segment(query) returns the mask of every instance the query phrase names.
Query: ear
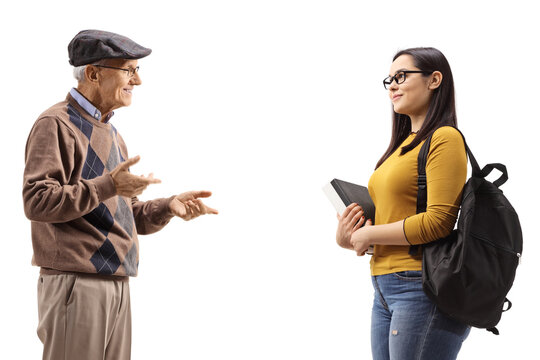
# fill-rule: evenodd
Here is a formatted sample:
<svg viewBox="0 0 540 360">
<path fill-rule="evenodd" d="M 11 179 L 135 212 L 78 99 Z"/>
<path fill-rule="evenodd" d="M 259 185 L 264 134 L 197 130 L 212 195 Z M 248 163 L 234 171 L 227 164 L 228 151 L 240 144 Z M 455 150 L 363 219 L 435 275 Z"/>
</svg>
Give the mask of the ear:
<svg viewBox="0 0 540 360">
<path fill-rule="evenodd" d="M 430 79 L 428 83 L 428 89 L 430 90 L 434 90 L 438 88 L 441 84 L 443 79 L 443 76 L 441 72 L 439 71 L 434 71 L 431 75 Z"/>
<path fill-rule="evenodd" d="M 85 80 L 89 82 L 97 82 L 99 77 L 99 75 L 97 67 L 91 65 L 87 65 L 85 69 Z"/>
</svg>

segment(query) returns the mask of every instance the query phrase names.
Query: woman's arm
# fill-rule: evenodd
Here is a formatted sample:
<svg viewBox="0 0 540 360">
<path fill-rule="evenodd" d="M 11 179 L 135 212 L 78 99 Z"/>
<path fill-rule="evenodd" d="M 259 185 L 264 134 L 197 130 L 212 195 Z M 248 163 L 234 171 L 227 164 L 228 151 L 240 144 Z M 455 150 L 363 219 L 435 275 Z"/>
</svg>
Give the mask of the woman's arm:
<svg viewBox="0 0 540 360">
<path fill-rule="evenodd" d="M 371 225 L 371 221 L 368 219 L 364 227 L 360 228 L 353 232 L 350 242 L 352 247 L 357 253 L 357 255 L 364 255 L 370 245 L 410 245 L 405 236 L 403 228 L 404 219 L 393 223 L 381 225 Z"/>
</svg>

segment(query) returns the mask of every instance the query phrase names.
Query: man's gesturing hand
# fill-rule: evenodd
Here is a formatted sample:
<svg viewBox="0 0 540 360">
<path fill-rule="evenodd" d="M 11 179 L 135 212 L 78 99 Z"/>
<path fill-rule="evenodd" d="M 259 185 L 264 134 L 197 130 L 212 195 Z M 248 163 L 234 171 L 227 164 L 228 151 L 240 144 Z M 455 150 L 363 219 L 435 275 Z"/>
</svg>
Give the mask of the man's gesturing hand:
<svg viewBox="0 0 540 360">
<path fill-rule="evenodd" d="M 152 173 L 148 177 L 132 175 L 128 170 L 129 167 L 135 164 L 140 160 L 140 156 L 136 156 L 125 161 L 118 165 L 111 173 L 116 189 L 118 195 L 127 197 L 131 197 L 139 195 L 144 191 L 149 184 L 155 184 L 162 182 L 158 179 L 154 179 Z"/>
<path fill-rule="evenodd" d="M 204 214 L 218 214 L 218 211 L 205 205 L 199 198 L 202 197 L 209 197 L 212 193 L 209 191 L 189 191 L 176 196 L 172 200 L 169 204 L 170 211 L 175 215 L 187 221 Z"/>
</svg>

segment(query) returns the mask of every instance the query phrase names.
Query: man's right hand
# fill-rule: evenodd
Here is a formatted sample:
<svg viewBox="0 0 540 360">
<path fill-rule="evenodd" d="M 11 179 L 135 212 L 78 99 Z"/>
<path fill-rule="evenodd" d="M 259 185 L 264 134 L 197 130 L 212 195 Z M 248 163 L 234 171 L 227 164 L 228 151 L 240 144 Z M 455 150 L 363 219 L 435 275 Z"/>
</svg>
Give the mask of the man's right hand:
<svg viewBox="0 0 540 360">
<path fill-rule="evenodd" d="M 153 174 L 149 174 L 148 177 L 133 175 L 128 171 L 129 167 L 135 164 L 140 160 L 140 156 L 136 156 L 121 163 L 114 169 L 110 173 L 113 179 L 116 189 L 117 195 L 128 197 L 131 197 L 139 195 L 145 190 L 148 185 L 152 184 L 161 183 L 161 180 L 153 178 Z"/>
</svg>

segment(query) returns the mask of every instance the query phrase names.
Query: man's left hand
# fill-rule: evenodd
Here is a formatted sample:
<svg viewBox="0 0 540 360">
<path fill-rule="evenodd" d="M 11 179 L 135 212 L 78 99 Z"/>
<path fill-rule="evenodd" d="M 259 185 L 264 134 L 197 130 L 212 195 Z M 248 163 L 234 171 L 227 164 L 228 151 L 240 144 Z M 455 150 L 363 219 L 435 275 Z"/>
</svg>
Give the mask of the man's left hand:
<svg viewBox="0 0 540 360">
<path fill-rule="evenodd" d="M 187 221 L 195 218 L 201 215 L 208 214 L 218 214 L 218 211 L 205 205 L 199 198 L 204 197 L 210 197 L 212 193 L 209 191 L 189 191 L 176 196 L 172 200 L 169 204 L 170 211 L 175 215 Z"/>
</svg>

